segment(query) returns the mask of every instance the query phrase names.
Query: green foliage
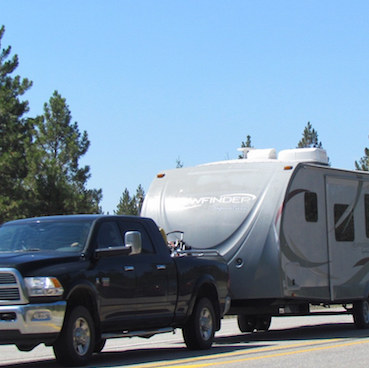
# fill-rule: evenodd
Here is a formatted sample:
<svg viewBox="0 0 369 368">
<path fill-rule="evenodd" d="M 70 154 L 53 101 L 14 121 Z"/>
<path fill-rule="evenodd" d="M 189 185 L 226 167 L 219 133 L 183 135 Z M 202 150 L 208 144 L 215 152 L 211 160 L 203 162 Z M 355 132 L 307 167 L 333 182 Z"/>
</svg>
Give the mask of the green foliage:
<svg viewBox="0 0 369 368">
<path fill-rule="evenodd" d="M 322 148 L 322 143 L 318 141 L 318 134 L 316 130 L 312 128 L 312 126 L 310 122 L 308 122 L 304 130 L 302 135 L 302 139 L 298 142 L 297 148 L 310 148 L 308 147 Z"/>
<path fill-rule="evenodd" d="M 247 148 L 245 147 L 253 148 L 253 146 L 251 144 L 251 137 L 252 136 L 248 135 L 247 134 L 246 141 L 242 141 L 241 144 L 241 148 Z"/>
<path fill-rule="evenodd" d="M 143 188 L 140 184 L 136 190 L 135 200 L 136 204 L 137 214 L 139 215 L 141 211 L 142 205 L 145 198 L 145 193 Z"/>
<path fill-rule="evenodd" d="M 355 169 L 358 170 L 365 171 L 369 171 L 369 148 L 365 148 L 364 150 L 364 154 L 365 154 L 359 161 L 355 161 Z"/>
<path fill-rule="evenodd" d="M 131 197 L 128 189 L 126 187 L 123 192 L 116 210 L 115 209 L 114 214 L 119 215 L 139 215 L 141 211 L 142 205 L 145 195 L 142 185 L 139 185 L 134 196 Z"/>
<path fill-rule="evenodd" d="M 0 223 L 18 218 L 42 215 L 77 213 L 85 213 L 102 212 L 99 206 L 102 196 L 101 189 L 86 190 L 85 185 L 90 176 L 89 166 L 79 168 L 79 160 L 87 151 L 90 143 L 86 132 L 80 133 L 77 123 L 71 123 L 71 115 L 65 100 L 56 91 L 44 107 L 44 115 L 34 118 L 24 117 L 29 110 L 27 101 L 22 101 L 21 96 L 33 85 L 29 80 L 13 74 L 18 66 L 18 55 L 11 56 L 11 46 L 1 49 L 1 43 L 5 30 L 3 25 L 0 29 L 0 170 Z"/>
<path fill-rule="evenodd" d="M 176 168 L 183 168 L 183 163 L 180 159 L 179 156 L 176 160 Z"/>
<path fill-rule="evenodd" d="M 79 167 L 79 160 L 87 151 L 90 144 L 86 130 L 81 135 L 76 122 L 72 123 L 72 117 L 65 99 L 55 90 L 49 102 L 44 104 L 44 115 L 35 120 L 35 140 L 31 151 L 32 163 L 27 182 L 34 192 L 32 213 L 36 215 L 68 214 L 81 213 L 92 213 L 101 212 L 99 205 L 102 195 L 101 190 L 86 190 L 85 185 L 90 176 L 90 166 Z"/>
<path fill-rule="evenodd" d="M 28 79 L 18 76 L 12 76 L 18 65 L 18 55 L 10 56 L 11 50 L 10 46 L 1 50 L 1 41 L 5 31 L 5 26 L 0 27 L 0 138 L 0 186 L 1 190 L 0 199 L 0 223 L 7 220 L 18 217 L 23 217 L 25 208 L 27 201 L 23 187 L 23 181 L 28 173 L 28 168 L 26 152 L 32 141 L 32 120 L 24 117 L 24 114 L 29 110 L 28 105 L 28 101 L 23 101 L 19 98 L 31 87 L 32 83 Z"/>
</svg>

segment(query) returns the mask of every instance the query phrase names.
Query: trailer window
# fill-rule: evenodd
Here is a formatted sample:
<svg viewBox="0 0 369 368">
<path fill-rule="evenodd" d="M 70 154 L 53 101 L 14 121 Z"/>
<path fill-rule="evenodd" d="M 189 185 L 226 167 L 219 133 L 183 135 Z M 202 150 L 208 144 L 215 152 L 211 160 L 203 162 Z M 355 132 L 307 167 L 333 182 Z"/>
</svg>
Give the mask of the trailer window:
<svg viewBox="0 0 369 368">
<path fill-rule="evenodd" d="M 318 221 L 318 217 L 317 194 L 314 192 L 305 192 L 305 196 L 304 200 L 305 204 L 305 218 L 307 222 L 316 222 Z"/>
<path fill-rule="evenodd" d="M 354 218 L 353 211 L 346 211 L 349 205 L 345 204 L 335 204 L 334 207 L 335 232 L 335 237 L 337 241 L 354 241 Z"/>
<path fill-rule="evenodd" d="M 366 231 L 366 235 L 369 239 L 369 194 L 365 194 L 364 198 L 365 212 L 365 219 Z"/>
</svg>

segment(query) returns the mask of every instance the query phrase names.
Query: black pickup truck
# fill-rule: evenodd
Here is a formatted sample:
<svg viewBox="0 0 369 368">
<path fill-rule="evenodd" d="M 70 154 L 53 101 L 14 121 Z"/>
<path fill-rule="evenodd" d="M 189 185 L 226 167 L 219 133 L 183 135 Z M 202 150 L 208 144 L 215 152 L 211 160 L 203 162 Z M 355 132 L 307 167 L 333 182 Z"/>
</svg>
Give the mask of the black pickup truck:
<svg viewBox="0 0 369 368">
<path fill-rule="evenodd" d="M 163 236 L 152 219 L 138 217 L 98 215 L 74 215 L 32 218 L 7 222 L 0 227 L 0 344 L 15 344 L 19 350 L 28 351 L 41 343 L 52 346 L 57 359 L 61 364 L 77 366 L 86 364 L 93 354 L 101 351 L 107 338 L 140 336 L 147 337 L 181 328 L 187 347 L 191 349 L 206 349 L 212 345 L 214 334 L 220 327 L 220 320 L 229 307 L 228 270 L 225 262 L 218 255 L 196 254 L 195 250 L 171 252 Z"/>
</svg>

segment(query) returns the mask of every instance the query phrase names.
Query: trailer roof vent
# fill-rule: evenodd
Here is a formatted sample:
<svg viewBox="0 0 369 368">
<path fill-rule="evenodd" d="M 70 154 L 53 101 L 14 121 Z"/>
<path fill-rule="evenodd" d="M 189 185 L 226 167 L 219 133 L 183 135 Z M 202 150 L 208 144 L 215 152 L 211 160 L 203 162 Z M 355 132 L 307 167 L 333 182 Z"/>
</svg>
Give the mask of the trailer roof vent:
<svg viewBox="0 0 369 368">
<path fill-rule="evenodd" d="M 249 161 L 259 161 L 271 159 L 275 159 L 277 158 L 276 154 L 276 150 L 274 148 L 266 149 L 256 149 L 248 147 L 244 147 L 242 148 L 238 148 L 238 152 L 239 151 L 243 153 L 243 157 Z"/>
<path fill-rule="evenodd" d="M 295 149 L 281 150 L 278 155 L 278 160 L 288 162 L 310 162 L 315 163 L 328 164 L 329 162 L 326 151 L 324 149 L 316 148 L 299 148 Z"/>
</svg>

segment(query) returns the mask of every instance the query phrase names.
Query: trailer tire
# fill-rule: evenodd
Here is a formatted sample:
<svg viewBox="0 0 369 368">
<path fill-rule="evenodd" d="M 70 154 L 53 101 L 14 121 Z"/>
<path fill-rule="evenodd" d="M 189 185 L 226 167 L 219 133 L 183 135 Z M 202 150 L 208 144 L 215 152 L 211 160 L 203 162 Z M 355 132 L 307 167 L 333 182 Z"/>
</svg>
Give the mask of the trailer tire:
<svg viewBox="0 0 369 368">
<path fill-rule="evenodd" d="M 86 365 L 93 353 L 95 346 L 95 329 L 93 320 L 88 309 L 82 306 L 75 306 L 68 311 L 66 317 L 64 324 L 59 336 L 53 346 L 54 353 L 59 363 L 66 366 L 77 366 Z"/>
<path fill-rule="evenodd" d="M 363 300 L 357 301 L 353 303 L 353 316 L 354 322 L 357 328 L 361 329 L 365 329 L 369 328 L 369 302 L 368 298 Z"/>
<path fill-rule="evenodd" d="M 238 315 L 237 318 L 238 326 L 241 332 L 245 333 L 248 332 L 252 332 L 255 330 L 256 326 L 256 318 L 248 315 Z"/>
<path fill-rule="evenodd" d="M 214 337 L 215 332 L 216 320 L 216 316 L 214 308 L 211 301 L 207 297 L 203 297 L 196 302 L 192 315 L 182 330 L 184 340 L 186 345 L 188 349 L 193 350 L 198 350 L 209 349 L 212 345 Z"/>
<path fill-rule="evenodd" d="M 271 323 L 271 316 L 267 315 L 263 316 L 260 316 L 256 318 L 256 320 L 255 329 L 258 331 L 268 331 L 269 328 Z"/>
</svg>

